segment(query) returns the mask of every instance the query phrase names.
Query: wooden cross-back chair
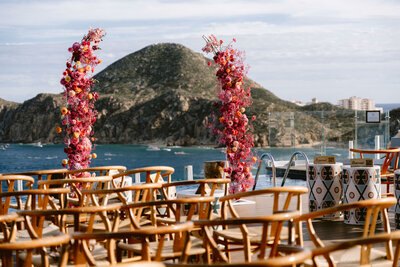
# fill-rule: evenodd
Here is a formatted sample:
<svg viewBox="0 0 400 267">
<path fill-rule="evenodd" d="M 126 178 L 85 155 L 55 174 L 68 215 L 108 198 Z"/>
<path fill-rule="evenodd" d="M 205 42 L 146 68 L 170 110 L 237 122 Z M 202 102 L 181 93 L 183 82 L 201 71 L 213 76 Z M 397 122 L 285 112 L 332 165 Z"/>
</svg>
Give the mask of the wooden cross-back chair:
<svg viewBox="0 0 400 267">
<path fill-rule="evenodd" d="M 158 226 L 160 227 L 151 226 L 141 229 L 127 231 L 113 232 L 81 233 L 77 232 L 71 234 L 74 240 L 78 240 L 83 243 L 93 239 L 99 241 L 106 240 L 109 255 L 108 257 L 109 263 L 114 264 L 122 259 L 125 261 L 161 261 L 171 259 L 177 259 L 181 262 L 187 262 L 188 257 L 192 255 L 193 250 L 190 237 L 189 238 L 190 232 L 193 227 L 193 222 L 186 222 L 167 226 Z M 118 250 L 126 250 L 133 252 L 134 255 L 122 256 L 122 251 L 119 251 L 118 255 L 115 254 L 117 241 L 118 245 Z M 136 239 L 135 247 L 122 242 L 118 242 L 127 239 Z M 89 264 L 94 265 L 101 264 L 88 254 L 87 260 Z M 172 246 L 168 246 L 171 241 L 167 241 L 170 236 L 174 237 Z M 158 242 L 149 242 L 157 236 Z"/>
<path fill-rule="evenodd" d="M 95 167 L 92 167 L 83 169 L 75 170 L 68 170 L 66 173 L 68 177 L 71 177 L 77 174 L 82 173 L 89 173 L 91 177 L 92 176 L 110 176 L 126 171 L 127 168 L 124 166 L 99 166 Z"/>
<path fill-rule="evenodd" d="M 72 195 L 68 198 L 68 202 L 74 205 L 78 205 L 82 203 L 86 203 L 82 195 L 81 190 L 88 189 L 98 189 L 109 188 L 112 178 L 111 176 L 98 176 L 94 177 L 89 177 L 61 179 L 45 180 L 38 181 L 38 187 L 41 189 L 48 189 L 54 187 L 71 188 Z"/>
<path fill-rule="evenodd" d="M 213 264 L 186 263 L 172 262 L 174 263 L 166 263 L 166 267 L 209 267 L 213 266 L 226 267 L 245 267 L 249 266 L 276 267 L 292 267 L 299 266 L 307 260 L 311 258 L 312 252 L 308 249 L 294 246 L 292 247 L 286 247 L 283 249 L 285 254 L 276 257 L 272 257 L 267 259 L 250 262 L 221 263 Z"/>
<path fill-rule="evenodd" d="M 145 177 L 145 182 L 148 183 L 152 183 L 165 182 L 164 178 L 165 180 L 166 178 L 166 182 L 171 182 L 171 176 L 175 171 L 175 169 L 171 167 L 165 166 L 149 166 L 151 167 L 146 167 L 133 169 L 113 175 L 113 186 L 115 187 L 119 187 L 117 184 L 117 178 L 121 178 L 121 181 L 118 183 L 123 183 L 126 176 L 133 175 L 144 175 Z"/>
<path fill-rule="evenodd" d="M 382 266 L 389 266 L 389 264 L 393 267 L 399 266 L 400 246 L 400 231 L 396 231 L 391 233 L 382 233 L 365 237 L 363 237 L 345 241 L 337 242 L 334 243 L 325 247 L 316 248 L 312 250 L 312 257 L 314 258 L 319 256 L 323 256 L 327 257 L 337 252 L 341 252 L 337 256 L 342 259 L 345 259 L 347 266 L 357 266 L 362 264 L 362 266 L 373 266 L 377 265 Z M 370 247 L 374 244 L 384 243 L 385 244 L 389 242 L 394 243 L 396 248 L 393 258 L 388 257 L 382 261 L 371 261 L 371 254 L 366 254 L 364 258 L 360 261 L 357 256 L 351 254 L 353 248 L 361 246 L 364 247 Z M 329 264 L 329 266 L 336 266 L 333 264 Z M 340 258 L 338 263 L 340 265 Z"/>
<path fill-rule="evenodd" d="M 32 189 L 34 182 L 34 178 L 30 176 L 22 175 L 0 175 L 0 193 L 6 192 L 10 193 L 26 189 Z M 5 196 L 3 195 L 0 199 L 0 215 L 8 214 L 10 207 L 20 209 L 22 210 L 23 202 L 19 195 L 9 196 Z M 18 183 L 20 182 L 22 188 L 16 188 Z M 14 204 L 11 200 L 15 200 Z"/>
<path fill-rule="evenodd" d="M 105 189 L 99 190 L 95 189 L 89 190 L 82 190 L 81 193 L 85 197 L 81 198 L 88 202 L 81 205 L 82 206 L 88 206 L 89 201 L 93 205 L 97 206 L 101 206 L 109 204 L 118 202 L 124 204 L 136 203 L 154 201 L 158 190 L 161 190 L 161 183 L 144 183 L 135 185 L 116 188 Z M 144 211 L 138 209 L 135 215 L 138 216 L 137 214 L 143 214 L 142 217 L 137 219 L 139 225 L 144 225 L 152 223 L 148 218 L 149 214 L 144 214 Z M 125 214 L 121 214 L 121 221 L 119 225 L 119 229 L 130 229 L 131 225 L 130 221 Z M 103 230 L 103 224 L 98 224 L 94 226 L 94 229 L 99 230 Z M 112 196 L 116 195 L 116 197 Z"/>
<path fill-rule="evenodd" d="M 277 187 L 257 190 L 229 195 L 220 198 L 219 201 L 222 205 L 221 212 L 222 219 L 234 218 L 238 218 L 249 215 L 246 215 L 250 209 L 253 215 L 255 211 L 258 215 L 269 215 L 281 212 L 286 212 L 290 210 L 301 211 L 302 203 L 301 196 L 307 193 L 308 189 L 306 187 L 296 186 L 290 186 L 286 187 Z M 223 229 L 219 229 L 213 232 L 218 243 L 224 246 L 229 260 L 230 258 L 230 251 L 239 249 L 237 247 L 231 249 L 232 245 L 242 245 L 241 232 L 239 228 L 229 228 L 227 224 Z M 258 245 L 261 238 L 262 228 L 260 227 L 252 227 L 247 229 L 251 244 Z M 301 225 L 295 225 L 295 238 L 297 245 L 303 246 L 302 231 Z M 281 238 L 286 240 L 289 236 L 289 228 L 284 225 L 281 234 Z M 247 200 L 254 201 L 254 203 L 241 205 L 236 206 L 234 202 L 238 200 L 240 201 Z M 263 203 L 267 201 L 273 201 L 272 210 L 266 210 L 265 207 L 270 206 Z M 271 234 L 275 231 L 277 224 L 272 224 Z M 238 209 L 241 209 L 241 216 L 239 216 Z"/>
<path fill-rule="evenodd" d="M 365 154 L 372 154 L 374 155 L 379 154 L 383 154 L 385 155 L 383 165 L 382 163 L 381 170 L 381 182 L 382 184 L 386 184 L 387 193 L 389 193 L 390 189 L 390 185 L 394 185 L 394 172 L 397 168 L 399 163 L 399 158 L 400 148 L 387 148 L 389 149 L 377 150 L 354 149 L 350 149 L 351 152 L 355 153 L 359 153 L 360 158 L 363 158 Z"/>
<path fill-rule="evenodd" d="M 36 239 L 12 242 L 8 243 L 0 243 L 0 253 L 4 255 L 2 257 L 3 265 L 1 266 L 9 267 L 18 266 L 25 267 L 38 266 L 49 267 L 51 263 L 57 264 L 57 262 L 49 257 L 50 252 L 49 248 L 57 246 L 61 247 L 62 252 L 59 254 L 63 255 L 67 254 L 65 252 L 71 237 L 67 234 L 62 234 L 56 236 L 40 238 Z M 62 258 L 64 257 L 58 259 L 58 266 L 65 266 L 66 258 Z M 14 263 L 14 256 L 16 260 Z M 38 251 L 38 254 L 34 253 Z"/>
<path fill-rule="evenodd" d="M 48 255 L 48 251 L 44 247 L 49 247 L 65 245 L 70 241 L 70 235 L 61 235 L 42 238 L 35 237 L 23 240 L 19 240 L 16 224 L 19 220 L 19 215 L 15 213 L 5 215 L 0 215 L 0 222 L 2 233 L 2 239 L 0 243 L 0 250 L 1 266 L 9 267 L 18 266 L 32 266 L 33 263 L 36 266 L 49 266 L 50 261 Z"/>
<path fill-rule="evenodd" d="M 67 169 L 49 169 L 47 170 L 41 170 L 31 171 L 15 173 L 4 174 L 7 175 L 25 175 L 35 177 L 37 177 L 36 181 L 45 180 L 49 180 L 53 178 L 54 177 L 61 178 L 65 178 L 66 176 Z"/>
<path fill-rule="evenodd" d="M 94 229 L 94 225 L 101 222 L 103 225 L 104 232 L 113 232 L 118 230 L 120 219 L 120 211 L 121 204 L 109 204 L 111 205 L 67 208 L 56 210 L 28 210 L 19 212 L 18 214 L 24 217 L 27 225 L 32 225 L 33 232 L 36 225 L 42 225 L 47 219 L 52 221 L 56 219 L 60 221 L 59 227 L 59 231 L 66 232 L 66 227 L 69 223 L 69 216 L 73 216 L 73 228 L 68 230 L 68 233 L 79 232 L 92 233 Z M 73 252 L 70 258 L 73 258 L 73 264 L 94 264 L 90 259 L 103 260 L 108 256 L 107 249 L 102 243 L 90 244 L 85 241 L 75 240 L 71 249 Z"/>
<path fill-rule="evenodd" d="M 388 215 L 388 208 L 396 204 L 397 203 L 397 199 L 393 197 L 387 197 L 387 198 L 364 200 L 352 203 L 343 204 L 338 206 L 327 208 L 301 215 L 301 216 L 292 221 L 296 224 L 305 221 L 309 236 L 315 247 L 322 250 L 326 246 L 322 240 L 321 240 L 316 231 L 312 220 L 323 217 L 325 215 L 334 214 L 338 212 L 344 212 L 346 216 L 350 211 L 354 209 L 364 213 L 366 213 L 364 226 L 362 232 L 362 237 L 365 238 L 372 237 L 376 234 L 377 228 L 377 222 L 380 215 L 382 219 L 383 229 L 384 233 L 391 233 Z M 360 253 L 358 255 L 360 261 L 360 265 L 365 264 L 371 253 L 371 246 L 363 246 Z M 385 243 L 387 259 L 392 260 L 393 258 L 392 244 L 391 240 L 386 240 Z M 320 253 L 325 259 L 329 266 L 336 266 L 334 259 L 327 253 Z M 314 257 L 314 264 L 317 264 L 316 260 L 319 260 Z"/>
<path fill-rule="evenodd" d="M 218 244 L 226 244 L 226 237 L 232 238 L 232 232 L 227 232 L 227 235 L 221 235 L 221 231 L 212 229 L 217 226 L 229 226 L 230 229 L 238 229 L 235 233 L 235 245 L 240 246 L 244 253 L 244 260 L 247 262 L 251 262 L 251 258 L 253 254 L 258 253 L 257 259 L 261 260 L 265 259 L 267 253 L 266 249 L 270 247 L 269 256 L 266 258 L 278 256 L 278 245 L 282 243 L 281 233 L 284 223 L 287 223 L 300 216 L 300 211 L 293 211 L 261 216 L 211 220 L 205 221 L 194 221 L 196 227 L 201 227 L 203 234 L 204 244 L 208 252 L 210 249 L 213 253 L 213 261 L 216 262 L 220 261 L 228 263 L 230 259 L 226 254 L 226 249 L 222 246 L 218 246 Z M 261 229 L 258 234 L 257 239 L 248 231 L 253 227 L 257 227 Z M 207 256 L 210 257 L 211 253 L 207 253 Z M 210 258 L 208 258 L 206 262 L 210 262 Z"/>
<path fill-rule="evenodd" d="M 131 203 L 122 206 L 121 210 L 125 211 L 131 222 L 131 226 L 135 229 L 141 228 L 140 223 L 140 219 L 144 211 L 150 209 L 150 219 L 153 225 L 162 224 L 174 224 L 178 222 L 190 221 L 197 214 L 196 218 L 205 220 L 210 219 L 212 211 L 212 205 L 215 201 L 215 197 L 193 197 L 191 198 L 187 198 L 167 200 L 151 201 L 147 202 Z"/>
<path fill-rule="evenodd" d="M 21 203 L 16 207 L 11 207 L 15 211 L 36 209 L 40 210 L 44 210 L 48 208 L 55 208 L 64 205 L 67 194 L 70 193 L 70 190 L 65 188 L 53 188 L 48 190 L 38 189 L 31 189 L 20 191 L 6 192 L 0 193 L 0 202 L 5 203 L 10 203 L 14 199 L 20 200 L 25 199 L 22 205 L 22 201 L 17 201 Z M 20 219 L 18 223 L 18 228 L 22 230 L 19 233 L 19 239 L 25 239 L 29 238 L 30 234 L 25 230 L 23 228 L 22 220 Z M 6 207 L 8 212 L 10 211 L 10 207 Z M 53 230 L 48 229 L 50 233 Z"/>
</svg>

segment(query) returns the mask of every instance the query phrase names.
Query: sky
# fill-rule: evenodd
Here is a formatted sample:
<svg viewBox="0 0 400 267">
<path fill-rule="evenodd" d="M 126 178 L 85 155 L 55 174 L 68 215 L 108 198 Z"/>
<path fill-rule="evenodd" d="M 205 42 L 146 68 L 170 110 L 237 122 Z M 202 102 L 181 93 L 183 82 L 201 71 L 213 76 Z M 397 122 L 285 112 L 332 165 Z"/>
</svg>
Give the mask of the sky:
<svg viewBox="0 0 400 267">
<path fill-rule="evenodd" d="M 337 100 L 353 96 L 374 99 L 376 103 L 400 103 L 400 4 L 399 0 L 249 0 L 211 1 L 153 0 L 140 1 L 118 0 L 54 1 L 0 0 L 0 98 L 21 103 L 41 93 L 61 93 L 63 89 L 59 83 L 69 55 L 67 49 L 75 42 L 80 40 L 90 27 L 103 29 L 107 32 L 98 55 L 103 61 L 96 69 L 97 73 L 115 61 L 150 44 L 167 42 L 180 43 L 199 53 L 204 45 L 202 35 L 214 34 L 226 43 L 236 37 L 235 48 L 246 52 L 246 62 L 250 67 L 248 76 L 284 100 L 308 102 L 315 96 L 320 102 L 330 102 L 337 105 Z"/>
</svg>

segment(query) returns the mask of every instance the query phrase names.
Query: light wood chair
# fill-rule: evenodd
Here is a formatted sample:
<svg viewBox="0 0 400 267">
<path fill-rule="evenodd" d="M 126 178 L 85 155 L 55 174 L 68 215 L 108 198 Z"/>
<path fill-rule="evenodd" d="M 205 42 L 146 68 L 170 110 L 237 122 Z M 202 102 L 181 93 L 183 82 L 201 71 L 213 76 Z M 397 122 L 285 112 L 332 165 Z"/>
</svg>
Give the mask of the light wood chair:
<svg viewBox="0 0 400 267">
<path fill-rule="evenodd" d="M 323 248 L 327 247 L 317 234 L 312 221 L 325 215 L 332 214 L 339 212 L 348 212 L 354 209 L 359 210 L 366 213 L 366 218 L 361 237 L 366 238 L 374 236 L 376 232 L 378 216 L 381 216 L 383 223 L 383 231 L 388 234 L 391 232 L 387 209 L 397 203 L 396 197 L 388 197 L 386 198 L 366 200 L 345 204 L 316 211 L 301 215 L 301 216 L 292 221 L 296 224 L 305 221 L 306 223 L 309 236 L 315 247 L 324 251 Z M 364 246 L 358 256 L 362 264 L 371 254 L 371 246 Z M 391 240 L 385 240 L 386 254 L 387 259 L 392 260 L 393 258 L 392 244 Z M 333 258 L 327 253 L 321 253 L 329 266 L 336 266 Z M 316 260 L 320 260 L 314 257 L 314 264 L 317 264 Z M 319 261 L 319 264 L 323 264 L 324 262 Z"/>
<path fill-rule="evenodd" d="M 241 207 L 245 207 L 252 210 L 257 209 L 260 216 L 265 215 L 270 215 L 282 212 L 288 212 L 289 210 L 293 210 L 301 212 L 302 203 L 301 198 L 302 195 L 307 193 L 308 189 L 306 187 L 296 186 L 290 186 L 286 187 L 277 187 L 257 190 L 229 195 L 220 198 L 219 201 L 222 205 L 221 212 L 222 219 L 235 218 L 240 218 L 239 213 L 237 209 Z M 218 243 L 224 246 L 229 260 L 230 260 L 230 256 L 231 246 L 235 245 L 242 246 L 242 239 L 241 241 L 242 234 L 239 228 L 230 229 L 227 224 L 223 229 L 214 230 L 214 236 Z M 286 239 L 291 242 L 295 239 L 298 246 L 303 246 L 302 232 L 302 228 L 300 224 L 295 225 L 295 235 L 289 237 L 289 230 L 287 226 L 283 226 L 280 236 L 281 239 Z M 262 227 L 252 227 L 247 229 L 250 243 L 256 245 L 260 242 L 262 231 Z M 240 201 L 247 200 L 254 201 L 256 197 L 259 198 L 254 204 L 248 204 L 236 206 L 234 202 L 238 200 Z M 265 205 L 261 204 L 265 201 L 273 201 L 272 210 L 265 210 Z M 277 227 L 277 225 L 273 223 L 271 233 L 273 233 Z"/>
<path fill-rule="evenodd" d="M 12 242 L 0 243 L 0 252 L 2 260 L 2 266 L 7 267 L 19 266 L 23 267 L 38 266 L 49 267 L 51 263 L 57 264 L 57 261 L 49 257 L 49 252 L 48 248 L 58 246 L 60 246 L 62 250 L 60 254 L 64 256 L 57 260 L 59 261 L 59 266 L 65 266 L 66 260 L 66 247 L 71 239 L 70 235 L 66 234 L 56 236 L 41 238 L 29 240 Z M 38 254 L 34 253 L 38 250 Z M 14 263 L 14 258 L 17 260 Z"/>
<path fill-rule="evenodd" d="M 273 257 L 267 259 L 250 262 L 221 263 L 213 264 L 199 264 L 193 263 L 195 264 L 175 263 L 166 263 L 166 267 L 209 267 L 213 266 L 226 267 L 242 267 L 253 266 L 274 267 L 293 266 L 291 267 L 299 266 L 307 260 L 311 258 L 312 252 L 308 249 L 296 247 L 285 247 L 285 255 L 281 256 Z"/>
<path fill-rule="evenodd" d="M 336 255 L 340 260 L 334 264 L 326 264 L 326 266 L 340 266 L 344 261 L 347 266 L 391 266 L 395 267 L 399 266 L 400 246 L 399 247 L 400 239 L 400 231 L 396 231 L 391 233 L 382 233 L 365 237 L 339 242 L 329 245 L 325 247 L 315 248 L 312 252 L 312 257 L 314 258 L 320 256 L 328 257 L 338 252 L 340 253 Z M 366 249 L 370 248 L 374 244 L 384 243 L 385 244 L 389 242 L 393 242 L 396 246 L 396 251 L 394 257 L 391 259 L 388 257 L 382 261 L 377 261 L 371 260 L 371 256 L 372 255 L 368 254 L 364 257 L 360 259 L 357 255 L 353 255 L 354 249 L 359 250 L 359 247 Z M 343 262 L 340 261 L 344 259 Z M 320 264 L 319 266 L 324 266 Z"/>
<path fill-rule="evenodd" d="M 82 173 L 88 173 L 90 177 L 97 176 L 110 176 L 126 171 L 127 168 L 124 166 L 98 166 L 96 167 L 92 167 L 84 169 L 74 170 L 68 170 L 66 173 L 68 178 L 73 178 L 74 175 Z"/>
<path fill-rule="evenodd" d="M 46 190 L 52 188 L 52 187 L 71 188 L 71 193 L 68 198 L 68 203 L 77 206 L 81 206 L 87 203 L 85 198 L 82 195 L 81 190 L 88 189 L 105 189 L 109 188 L 112 180 L 112 176 L 97 176 L 95 177 L 73 178 L 62 179 L 42 180 L 37 183 L 39 188 Z"/>
<path fill-rule="evenodd" d="M 132 229 L 140 229 L 141 227 L 140 221 L 143 215 L 148 216 L 153 225 L 166 224 L 173 224 L 180 222 L 191 221 L 195 215 L 197 219 L 201 219 L 205 220 L 210 219 L 212 210 L 212 203 L 216 201 L 214 197 L 193 197 L 191 198 L 187 198 L 167 200 L 151 201 L 147 202 L 131 203 L 122 206 L 120 210 L 125 211 L 130 220 Z M 150 209 L 150 213 L 146 211 Z"/>
<path fill-rule="evenodd" d="M 350 149 L 351 152 L 355 153 L 359 153 L 360 158 L 363 158 L 365 154 L 370 154 L 374 155 L 379 154 L 383 154 L 385 155 L 383 165 L 382 163 L 381 170 L 381 184 L 386 184 L 387 188 L 387 193 L 389 193 L 390 187 L 390 185 L 394 185 L 394 172 L 397 168 L 398 167 L 399 159 L 400 148 L 388 148 L 390 149 L 376 150 L 372 150 L 354 149 Z M 391 166 L 393 163 L 393 169 Z"/>
<path fill-rule="evenodd" d="M 256 217 L 222 219 L 203 221 L 194 221 L 196 227 L 200 226 L 203 234 L 204 245 L 207 249 L 206 255 L 209 257 L 206 262 L 210 262 L 210 249 L 213 254 L 213 261 L 230 262 L 230 258 L 225 254 L 226 250 L 224 246 L 218 246 L 218 244 L 222 244 L 226 245 L 228 239 L 231 245 L 234 243 L 236 250 L 243 250 L 244 254 L 244 261 L 251 262 L 252 255 L 258 253 L 257 258 L 261 260 L 265 259 L 267 254 L 266 248 L 270 249 L 268 258 L 278 256 L 278 245 L 282 243 L 281 232 L 284 224 L 300 216 L 300 211 L 292 211 Z M 229 226 L 230 231 L 212 230 L 217 226 Z M 259 236 L 252 235 L 250 231 L 255 227 L 260 228 Z"/>
<path fill-rule="evenodd" d="M 198 251 L 193 250 L 190 236 L 190 232 L 193 228 L 193 222 L 185 222 L 172 225 L 155 227 L 156 226 L 151 226 L 144 228 L 135 230 L 109 233 L 111 232 L 83 233 L 73 233 L 72 236 L 74 240 L 79 240 L 83 243 L 94 239 L 98 241 L 106 240 L 109 256 L 109 260 L 111 264 L 115 264 L 117 259 L 117 255 L 113 254 L 115 251 L 115 245 L 118 240 L 135 239 L 137 243 L 133 244 L 129 244 L 121 242 L 118 243 L 118 249 L 125 250 L 134 253 L 127 258 L 123 258 L 124 262 L 131 261 L 136 261 L 140 260 L 145 261 L 160 261 L 172 259 L 179 259 L 180 262 L 187 262 L 189 256 Z M 92 261 L 90 254 L 85 254 L 86 258 L 91 265 L 100 264 L 95 261 Z M 203 254 L 205 249 L 199 248 L 196 250 L 202 250 Z M 173 235 L 173 241 L 168 239 Z M 156 239 L 157 241 L 150 242 L 152 239 Z"/>
<path fill-rule="evenodd" d="M 22 190 L 27 189 L 32 189 L 34 182 L 34 178 L 30 176 L 22 175 L 0 175 L 0 193 L 6 192 L 11 193 Z M 27 199 L 24 201 L 17 195 L 13 195 L 15 196 L 9 195 L 11 196 L 4 196 L 0 197 L 0 215 L 8 214 L 10 208 L 18 209 L 22 209 L 23 205 L 23 201 L 26 203 Z M 18 183 L 20 183 L 20 188 L 18 188 Z"/>
<path fill-rule="evenodd" d="M 85 199 L 91 203 L 96 206 L 102 206 L 113 203 L 117 203 L 128 204 L 145 202 L 154 201 L 155 199 L 156 191 L 161 190 L 161 183 L 144 183 L 135 185 L 116 188 L 105 189 L 99 190 L 95 189 L 89 190 L 82 190 L 81 192 Z M 131 223 L 127 215 L 124 212 L 121 216 L 121 220 L 119 225 L 119 229 L 131 229 Z M 145 214 L 143 211 L 143 215 L 138 221 L 140 226 L 152 223 L 149 219 L 149 214 Z M 100 223 L 93 226 L 93 229 L 97 231 L 104 231 L 103 224 Z M 87 207 L 87 204 L 82 205 Z"/>
<path fill-rule="evenodd" d="M 150 183 L 166 182 L 170 183 L 171 181 L 171 175 L 175 172 L 174 168 L 166 166 L 149 166 L 151 167 L 146 167 L 133 169 L 117 174 L 113 175 L 113 185 L 115 188 L 120 187 L 118 184 L 124 184 L 125 178 L 127 176 L 132 175 L 140 177 L 144 175 L 145 177 L 145 181 L 143 182 Z"/>
<path fill-rule="evenodd" d="M 38 177 L 34 180 L 38 181 L 43 180 L 49 180 L 53 178 L 53 177 L 62 178 L 66 178 L 66 172 L 69 170 L 65 169 L 51 169 L 47 170 L 40 170 L 24 172 L 14 173 L 9 173 L 4 175 L 25 175 L 29 176 Z"/>
<path fill-rule="evenodd" d="M 119 226 L 120 216 L 120 210 L 121 204 L 112 204 L 104 206 L 96 206 L 78 207 L 55 210 L 28 210 L 19 212 L 18 214 L 24 217 L 26 222 L 28 225 L 41 224 L 46 220 L 54 221 L 56 218 L 60 221 L 59 230 L 64 232 L 66 228 L 66 224 L 70 224 L 68 216 L 73 216 L 73 228 L 68 231 L 70 233 L 78 232 L 91 233 L 93 232 L 93 225 L 100 223 L 100 222 L 104 224 L 103 229 L 106 229 L 102 232 L 116 232 Z M 106 260 L 108 253 L 102 244 L 83 242 L 79 240 L 75 240 L 72 245 L 72 252 L 71 257 L 73 260 L 73 264 L 86 264 L 88 261 L 87 255 L 89 255 L 97 261 Z"/>
</svg>

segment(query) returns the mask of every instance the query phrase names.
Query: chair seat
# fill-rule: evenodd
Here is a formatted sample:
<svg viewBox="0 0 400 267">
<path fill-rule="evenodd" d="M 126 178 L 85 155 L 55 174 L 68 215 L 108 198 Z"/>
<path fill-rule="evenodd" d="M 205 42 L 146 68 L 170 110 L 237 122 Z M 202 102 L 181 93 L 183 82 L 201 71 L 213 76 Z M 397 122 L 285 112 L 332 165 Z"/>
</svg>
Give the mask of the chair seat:
<svg viewBox="0 0 400 267">
<path fill-rule="evenodd" d="M 203 255 L 206 251 L 203 245 L 203 241 L 195 237 L 190 236 L 191 243 L 191 247 L 187 255 Z M 160 256 L 165 259 L 166 259 L 179 257 L 182 253 L 182 251 L 173 251 L 173 240 L 169 240 L 164 242 L 162 255 Z M 118 247 L 125 250 L 131 251 L 135 253 L 141 254 L 142 250 L 142 246 L 140 243 L 136 244 L 118 243 Z M 150 251 L 150 255 L 152 258 L 155 257 L 158 244 L 158 242 L 149 242 Z"/>
<path fill-rule="evenodd" d="M 51 223 L 51 224 L 48 225 L 43 227 L 42 237 L 49 237 L 58 235 L 62 234 L 58 226 L 55 225 Z M 29 234 L 28 230 L 24 229 L 25 230 L 21 230 L 17 231 L 16 237 L 16 241 L 30 240 L 32 239 Z"/>
<path fill-rule="evenodd" d="M 172 224 L 176 223 L 176 219 L 173 217 L 157 217 L 157 223 Z M 184 216 L 180 216 L 180 220 L 181 222 L 185 222 L 189 219 L 186 218 L 188 217 L 183 215 Z M 211 218 L 209 219 L 217 219 L 221 217 L 218 215 L 213 213 L 212 215 L 211 213 Z M 196 213 L 195 216 L 194 214 L 190 220 L 195 221 L 195 220 L 199 220 L 199 217 Z"/>
<path fill-rule="evenodd" d="M 241 230 L 238 228 L 232 228 L 230 229 L 216 230 L 213 232 L 215 236 L 223 238 L 232 241 L 240 243 L 244 242 L 243 241 L 243 236 Z M 248 231 L 249 234 L 248 234 L 251 244 L 260 244 L 262 236 L 262 226 L 255 226 L 253 227 L 247 227 Z M 280 238 L 282 240 L 288 239 L 289 235 L 289 231 L 288 227 L 284 226 L 283 227 L 281 231 Z M 271 228 L 269 228 L 269 237 L 271 234 Z M 267 240 L 272 241 L 273 240 L 273 236 Z"/>
<path fill-rule="evenodd" d="M 336 251 L 331 254 L 335 262 L 337 267 L 341 267 L 360 266 L 360 250 L 361 246 L 356 246 L 349 249 L 342 251 Z M 370 265 L 366 266 L 378 266 L 376 267 L 392 266 L 393 262 L 386 259 L 386 252 L 377 249 L 371 248 Z M 318 266 L 329 266 L 324 257 L 320 256 L 315 259 Z M 313 266 L 312 261 L 310 260 L 305 263 L 305 266 Z"/>
</svg>

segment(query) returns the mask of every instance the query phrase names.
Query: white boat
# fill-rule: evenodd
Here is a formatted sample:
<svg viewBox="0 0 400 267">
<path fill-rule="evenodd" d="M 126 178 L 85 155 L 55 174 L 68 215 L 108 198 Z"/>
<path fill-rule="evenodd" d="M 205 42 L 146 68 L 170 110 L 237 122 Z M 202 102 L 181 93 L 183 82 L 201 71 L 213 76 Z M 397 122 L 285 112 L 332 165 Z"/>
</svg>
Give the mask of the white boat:
<svg viewBox="0 0 400 267">
<path fill-rule="evenodd" d="M 33 143 L 32 142 L 32 146 L 39 147 L 43 147 L 43 146 L 40 141 L 39 142 Z"/>
<path fill-rule="evenodd" d="M 149 145 L 146 150 L 149 151 L 158 151 L 161 149 L 157 146 L 153 145 Z"/>
</svg>

